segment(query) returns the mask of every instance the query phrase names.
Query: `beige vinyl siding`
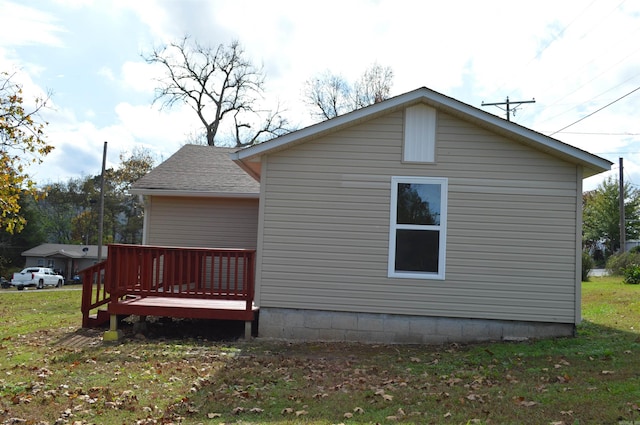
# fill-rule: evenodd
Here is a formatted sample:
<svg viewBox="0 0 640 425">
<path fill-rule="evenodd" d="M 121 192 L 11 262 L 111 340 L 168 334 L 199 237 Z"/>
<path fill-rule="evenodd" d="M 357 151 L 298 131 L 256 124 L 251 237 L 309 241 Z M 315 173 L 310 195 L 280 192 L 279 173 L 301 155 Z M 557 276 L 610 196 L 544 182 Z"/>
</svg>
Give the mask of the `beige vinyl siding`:
<svg viewBox="0 0 640 425">
<path fill-rule="evenodd" d="M 164 197 L 153 196 L 148 203 L 147 238 L 146 243 L 150 245 L 220 248 L 241 248 L 256 249 L 258 216 L 258 199 L 213 198 Z"/>
<path fill-rule="evenodd" d="M 263 200 L 262 244 L 259 256 L 259 304 L 264 307 L 290 308 L 571 323 L 575 322 L 577 170 L 575 166 L 442 113 L 438 113 L 435 164 L 402 163 L 403 113 L 398 112 L 341 132 L 269 155 L 263 162 Z M 444 281 L 387 278 L 391 176 L 447 177 L 449 187 L 446 277 Z"/>
</svg>

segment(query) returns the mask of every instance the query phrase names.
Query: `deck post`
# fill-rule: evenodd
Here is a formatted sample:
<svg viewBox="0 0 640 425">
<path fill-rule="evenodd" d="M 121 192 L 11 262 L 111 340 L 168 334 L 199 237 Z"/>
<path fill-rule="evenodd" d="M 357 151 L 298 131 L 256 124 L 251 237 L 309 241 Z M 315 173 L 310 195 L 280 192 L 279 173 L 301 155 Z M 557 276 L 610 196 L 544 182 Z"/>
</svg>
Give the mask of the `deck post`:
<svg viewBox="0 0 640 425">
<path fill-rule="evenodd" d="M 245 321 L 245 336 L 244 336 L 246 340 L 250 340 L 252 337 L 252 321 Z"/>
<path fill-rule="evenodd" d="M 103 339 L 104 342 L 116 342 L 122 339 L 123 335 L 122 331 L 117 328 L 118 319 L 116 314 L 111 314 L 110 319 L 110 326 L 109 330 L 104 332 Z"/>
</svg>

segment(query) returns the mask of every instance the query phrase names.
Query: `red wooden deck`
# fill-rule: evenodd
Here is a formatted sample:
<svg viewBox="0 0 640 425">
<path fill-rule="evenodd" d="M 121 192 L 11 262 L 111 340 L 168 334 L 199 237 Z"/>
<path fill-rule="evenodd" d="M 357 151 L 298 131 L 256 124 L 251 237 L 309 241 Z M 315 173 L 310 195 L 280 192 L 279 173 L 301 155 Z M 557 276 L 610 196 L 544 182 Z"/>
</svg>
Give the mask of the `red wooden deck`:
<svg viewBox="0 0 640 425">
<path fill-rule="evenodd" d="M 245 301 L 183 298 L 176 298 L 147 296 L 145 297 L 135 297 L 122 300 L 110 306 L 109 311 L 114 314 L 125 315 L 157 316 L 202 319 L 236 320 L 249 321 L 253 320 L 253 314 L 257 311 L 257 307 L 252 306 L 252 311 L 247 314 Z"/>
<path fill-rule="evenodd" d="M 82 301 L 83 327 L 97 326 L 108 320 L 110 315 L 132 315 L 208 319 L 238 320 L 249 322 L 254 320 L 257 308 L 253 303 L 255 250 L 162 247 L 154 246 L 113 244 L 109 246 L 109 256 L 107 260 L 81 271 L 83 286 L 83 297 Z"/>
</svg>

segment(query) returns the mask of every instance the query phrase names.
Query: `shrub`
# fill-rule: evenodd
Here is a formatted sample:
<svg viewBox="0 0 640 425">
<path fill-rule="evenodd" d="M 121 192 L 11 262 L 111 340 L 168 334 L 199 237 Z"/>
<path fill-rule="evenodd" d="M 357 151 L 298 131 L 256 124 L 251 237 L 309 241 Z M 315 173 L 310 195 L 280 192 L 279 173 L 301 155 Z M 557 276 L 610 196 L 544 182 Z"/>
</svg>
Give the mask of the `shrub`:
<svg viewBox="0 0 640 425">
<path fill-rule="evenodd" d="M 627 267 L 623 270 L 624 276 L 624 282 L 628 284 L 640 284 L 640 265 L 634 264 Z"/>
<path fill-rule="evenodd" d="M 640 253 L 636 252 L 625 252 L 623 253 L 619 253 L 612 256 L 607 260 L 606 267 L 610 274 L 619 276 L 624 274 L 624 270 L 630 266 L 640 264 Z"/>
<path fill-rule="evenodd" d="M 594 261 L 590 255 L 586 251 L 582 251 L 582 281 L 588 281 L 588 276 L 590 271 L 593 269 L 594 265 Z"/>
</svg>

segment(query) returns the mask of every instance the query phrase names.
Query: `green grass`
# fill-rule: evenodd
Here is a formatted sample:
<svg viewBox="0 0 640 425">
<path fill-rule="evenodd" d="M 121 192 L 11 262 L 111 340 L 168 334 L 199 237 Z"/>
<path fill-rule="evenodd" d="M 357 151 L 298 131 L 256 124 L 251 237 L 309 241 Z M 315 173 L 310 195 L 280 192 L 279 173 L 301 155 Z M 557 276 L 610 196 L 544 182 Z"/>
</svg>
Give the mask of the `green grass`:
<svg viewBox="0 0 640 425">
<path fill-rule="evenodd" d="M 187 424 L 241 423 L 246 424 L 374 424 L 378 423 L 491 424 L 605 424 L 640 423 L 640 285 L 624 285 L 619 278 L 606 277 L 583 283 L 583 322 L 578 328 L 578 337 L 515 343 L 497 343 L 437 346 L 403 346 L 255 341 L 218 342 L 201 336 L 180 336 L 153 328 L 149 338 L 134 338 L 130 333 L 121 344 L 90 347 L 69 347 L 58 342 L 77 331 L 80 323 L 80 291 L 9 291 L 0 293 L 0 312 L 3 322 L 0 338 L 0 424 L 12 418 L 26 419 L 27 423 L 130 424 L 174 423 Z"/>
</svg>

